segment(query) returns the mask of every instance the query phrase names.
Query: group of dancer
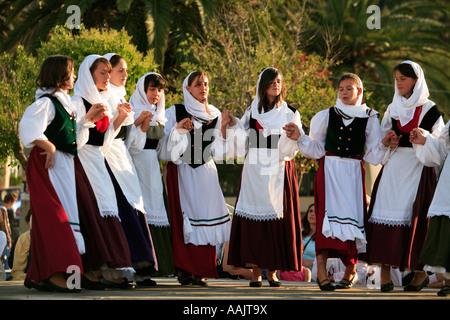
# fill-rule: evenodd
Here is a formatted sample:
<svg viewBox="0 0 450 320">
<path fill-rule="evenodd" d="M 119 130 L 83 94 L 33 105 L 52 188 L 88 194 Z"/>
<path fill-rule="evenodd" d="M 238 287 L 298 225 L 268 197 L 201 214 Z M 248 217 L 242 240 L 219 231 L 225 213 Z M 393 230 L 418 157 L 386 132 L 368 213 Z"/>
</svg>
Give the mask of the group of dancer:
<svg viewBox="0 0 450 320">
<path fill-rule="evenodd" d="M 32 215 L 31 226 L 31 264 L 24 284 L 29 288 L 48 291 L 77 292 L 81 289 L 68 284 L 71 267 L 78 266 L 83 289 L 125 288 L 156 285 L 152 275 L 176 274 L 181 285 L 207 285 L 206 278 L 218 278 L 216 247 L 228 242 L 227 265 L 251 269 L 250 287 L 261 287 L 264 269 L 270 287 L 282 286 L 276 271 L 298 271 L 302 269 L 302 229 L 296 166 L 294 158 L 299 152 L 306 158 L 321 159 L 313 190 L 317 224 L 315 237 L 318 287 L 325 291 L 350 288 L 355 284 L 357 259 L 381 266 L 381 292 L 393 290 L 390 272 L 391 266 L 414 271 L 414 279 L 404 290 L 418 291 L 428 283 L 427 271 L 442 274 L 450 280 L 449 218 L 450 204 L 444 188 L 449 184 L 449 167 L 444 164 L 438 182 L 435 168 L 443 164 L 450 149 L 449 130 L 436 106 L 428 98 L 429 94 L 422 69 L 415 62 L 405 61 L 395 67 L 395 95 L 380 124 L 379 113 L 363 103 L 363 83 L 356 74 L 346 73 L 339 79 L 336 105 L 319 112 L 312 118 L 308 136 L 303 130 L 299 112 L 286 102 L 286 90 L 282 73 L 272 66 L 261 71 L 256 87 L 256 95 L 240 120 L 229 109 L 220 110 L 208 102 L 209 76 L 199 71 L 191 72 L 183 81 L 183 101 L 166 109 L 164 91 L 168 83 L 160 74 L 150 72 L 140 77 L 128 103 L 126 99 L 127 63 L 119 54 L 110 53 L 103 56 L 90 54 L 83 60 L 76 77 L 71 57 L 57 55 L 49 57 L 43 62 L 37 81 L 36 101 L 27 108 L 20 123 L 20 139 L 25 147 L 32 148 L 26 169 Z M 220 186 L 215 161 L 245 157 L 234 212 L 230 215 Z M 363 161 L 383 167 L 375 182 L 369 207 L 366 196 Z M 332 257 L 340 258 L 346 267 L 344 278 L 334 286 L 328 278 L 325 262 Z M 449 294 L 449 283 L 447 279 L 439 295 Z M 165 180 L 162 176 L 160 161 L 167 161 Z"/>
</svg>

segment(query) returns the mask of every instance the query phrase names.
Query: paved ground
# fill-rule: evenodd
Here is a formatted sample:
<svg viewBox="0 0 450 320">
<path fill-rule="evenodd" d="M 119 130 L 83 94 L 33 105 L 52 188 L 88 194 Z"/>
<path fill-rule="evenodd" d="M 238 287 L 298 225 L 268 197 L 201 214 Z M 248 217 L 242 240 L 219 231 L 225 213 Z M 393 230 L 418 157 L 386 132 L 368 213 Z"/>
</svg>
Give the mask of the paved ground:
<svg viewBox="0 0 450 320">
<path fill-rule="evenodd" d="M 421 292 L 415 293 L 404 292 L 400 287 L 389 293 L 383 293 L 375 289 L 369 289 L 363 285 L 356 285 L 352 289 L 329 292 L 321 292 L 315 283 L 295 282 L 284 281 L 281 288 L 270 288 L 265 280 L 263 288 L 249 288 L 248 281 L 226 279 L 208 280 L 209 287 L 185 286 L 179 285 L 175 278 L 154 278 L 159 285 L 152 288 L 138 288 L 126 290 L 109 289 L 104 291 L 92 291 L 84 290 L 76 294 L 63 294 L 42 292 L 24 287 L 21 281 L 0 281 L 0 306 L 11 304 L 13 308 L 34 314 L 37 306 L 40 310 L 55 307 L 55 302 L 73 313 L 85 314 L 89 310 L 89 316 L 93 312 L 117 316 L 114 310 L 127 310 L 131 313 L 135 310 L 164 310 L 164 315 L 174 320 L 179 319 L 205 317 L 219 319 L 248 318 L 281 320 L 291 318 L 293 313 L 299 310 L 303 312 L 338 312 L 341 308 L 347 316 L 357 310 L 365 309 L 371 315 L 378 314 L 383 315 L 389 309 L 388 315 L 392 316 L 393 312 L 403 316 L 407 313 L 417 317 L 416 311 L 423 308 L 429 312 L 447 309 L 450 305 L 450 297 L 438 297 L 436 288 L 424 288 Z"/>
</svg>

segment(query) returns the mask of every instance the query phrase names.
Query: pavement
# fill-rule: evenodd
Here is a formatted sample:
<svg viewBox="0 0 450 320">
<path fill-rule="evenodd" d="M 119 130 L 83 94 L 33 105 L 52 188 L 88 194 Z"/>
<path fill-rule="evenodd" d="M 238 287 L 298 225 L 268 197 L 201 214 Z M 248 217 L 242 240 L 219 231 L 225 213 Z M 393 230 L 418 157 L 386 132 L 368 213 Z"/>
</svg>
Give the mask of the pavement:
<svg viewBox="0 0 450 320">
<path fill-rule="evenodd" d="M 371 315 L 385 310 L 384 306 L 392 306 L 404 316 L 406 310 L 415 310 L 420 307 L 429 311 L 433 306 L 439 309 L 444 308 L 448 310 L 450 303 L 450 296 L 444 297 L 436 296 L 439 289 L 426 287 L 421 292 L 405 292 L 401 286 L 388 293 L 382 293 L 376 289 L 369 289 L 366 285 L 356 284 L 353 288 L 345 290 L 337 290 L 333 292 L 322 292 L 314 282 L 302 282 L 282 281 L 282 287 L 276 288 L 269 287 L 267 281 L 263 282 L 263 288 L 250 288 L 247 280 L 217 279 L 208 279 L 209 286 L 205 287 L 193 286 L 180 286 L 175 278 L 153 278 L 157 283 L 156 287 L 127 289 L 108 289 L 103 291 L 83 290 L 79 293 L 57 293 L 43 292 L 26 288 L 21 281 L 0 281 L 0 306 L 7 302 L 18 307 L 30 305 L 33 310 L 35 305 L 40 307 L 53 306 L 55 301 L 63 306 L 80 306 L 80 308 L 72 308 L 70 312 L 85 312 L 84 306 L 103 306 L 109 306 L 103 310 L 111 311 L 111 307 L 117 307 L 121 309 L 134 309 L 138 310 L 142 307 L 154 310 L 164 310 L 165 315 L 172 315 L 171 319 L 209 317 L 219 319 L 245 318 L 284 319 L 304 306 L 309 310 L 321 310 L 327 312 L 340 309 L 345 305 L 345 313 L 352 313 L 353 308 L 363 308 L 370 311 Z M 389 312 L 391 316 L 394 309 Z"/>
</svg>

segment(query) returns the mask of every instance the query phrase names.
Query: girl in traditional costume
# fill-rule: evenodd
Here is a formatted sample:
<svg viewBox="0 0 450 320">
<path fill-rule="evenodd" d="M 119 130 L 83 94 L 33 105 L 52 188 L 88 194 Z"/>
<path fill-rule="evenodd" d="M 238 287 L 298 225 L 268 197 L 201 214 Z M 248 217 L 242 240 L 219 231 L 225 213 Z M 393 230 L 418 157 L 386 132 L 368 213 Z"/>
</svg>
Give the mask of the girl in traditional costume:
<svg viewBox="0 0 450 320">
<path fill-rule="evenodd" d="M 130 102 L 136 120 L 142 114 L 147 113 L 151 113 L 152 118 L 146 134 L 145 144 L 142 150 L 130 149 L 130 153 L 132 157 L 138 176 L 143 197 L 147 220 L 152 237 L 158 262 L 158 276 L 166 276 L 175 274 L 173 263 L 171 240 L 171 229 L 165 203 L 163 179 L 161 173 L 161 168 L 156 149 L 160 140 L 164 137 L 164 126 L 167 121 L 165 114 L 165 98 L 164 91 L 166 84 L 165 80 L 159 73 L 149 72 L 142 76 L 138 81 L 136 87 L 136 91 L 130 96 Z"/>
<path fill-rule="evenodd" d="M 70 268 L 76 267 L 80 276 L 83 272 L 81 256 L 85 251 L 84 239 L 80 232 L 75 179 L 74 158 L 77 154 L 77 114 L 67 92 L 72 89 L 75 78 L 73 61 L 70 57 L 56 55 L 49 57 L 43 62 L 36 82 L 39 87 L 35 95 L 36 101 L 25 110 L 19 125 L 19 133 L 22 144 L 27 148 L 32 148 L 26 169 L 26 174 L 29 188 L 33 225 L 31 232 L 31 249 L 32 261 L 27 273 L 25 283 L 26 287 L 41 290 L 64 292 L 79 292 L 79 288 L 73 287 L 69 288 L 66 282 L 67 276 L 72 273 Z"/>
<path fill-rule="evenodd" d="M 429 208 L 427 218 L 429 218 L 429 226 L 426 239 L 419 258 L 419 262 L 424 265 L 425 271 L 437 274 L 442 274 L 444 278 L 444 285 L 438 293 L 439 296 L 445 296 L 450 294 L 450 231 L 450 198 L 448 195 L 448 191 L 450 184 L 450 161 L 448 156 L 450 152 L 450 138 L 449 134 L 450 120 L 445 126 L 438 137 L 435 136 L 424 130 L 416 128 L 411 132 L 410 139 L 416 152 L 416 155 L 420 162 L 428 166 L 442 166 L 434 196 Z"/>
<path fill-rule="evenodd" d="M 107 150 L 103 150 L 109 172 L 115 188 L 121 221 L 129 244 L 133 266 L 136 271 L 135 281 L 138 286 L 155 286 L 156 282 L 150 279 L 151 273 L 157 268 L 157 264 L 150 231 L 145 217 L 146 213 L 138 176 L 129 151 L 134 148 L 142 151 L 145 141 L 145 127 L 149 125 L 152 116 L 149 112 L 141 114 L 139 118 L 135 120 L 134 115 L 130 105 L 125 99 L 126 92 L 124 87 L 128 78 L 126 61 L 119 55 L 110 53 L 104 56 L 111 62 L 111 75 L 108 102 L 112 109 L 113 120 L 121 117 L 120 109 L 125 106 L 128 114 L 120 126 L 116 130 L 116 134 L 112 142 Z"/>
<path fill-rule="evenodd" d="M 308 158 L 321 159 L 316 177 L 314 188 L 314 199 L 316 214 L 316 238 L 317 282 L 321 290 L 328 291 L 351 288 L 357 281 L 356 265 L 360 254 L 365 252 L 367 243 L 364 225 L 364 220 L 367 208 L 366 202 L 365 175 L 363 160 L 374 165 L 380 164 L 389 152 L 390 134 L 383 137 L 378 119 L 378 112 L 368 107 L 363 101 L 363 86 L 359 77 L 354 74 L 345 74 L 339 79 L 338 88 L 338 98 L 335 106 L 319 112 L 312 118 L 309 136 L 292 126 L 287 127 L 287 135 L 294 139 L 298 139 L 298 145 L 301 153 Z M 344 278 L 335 286 L 329 281 L 326 267 L 328 258 L 340 258 L 345 266 Z"/>
<path fill-rule="evenodd" d="M 414 270 L 414 278 L 409 285 L 404 288 L 405 291 L 417 291 L 423 288 L 428 282 L 428 277 L 419 261 L 419 257 L 427 232 L 428 225 L 427 214 L 437 181 L 435 171 L 433 167 L 424 166 L 416 155 L 409 138 L 410 132 L 415 128 L 419 127 L 426 130 L 436 136 L 443 128 L 444 124 L 441 114 L 433 102 L 428 99 L 429 94 L 423 71 L 418 64 L 410 61 L 405 61 L 395 67 L 395 92 L 393 100 L 386 110 L 381 126 L 383 131 L 393 130 L 399 142 L 397 148 L 393 149 L 375 181 L 369 211 L 369 221 L 367 225 L 368 241 L 368 263 L 373 264 L 381 264 L 381 292 L 393 291 L 394 287 L 390 279 L 390 266 L 397 266 L 402 272 L 406 269 Z"/>
<path fill-rule="evenodd" d="M 72 101 L 77 111 L 78 116 L 82 119 L 93 110 L 101 110 L 102 118 L 94 124 L 81 123 L 78 128 L 80 139 L 78 156 L 80 165 L 76 169 L 77 174 L 78 194 L 80 210 L 80 217 L 82 214 L 81 228 L 89 242 L 89 246 L 83 258 L 83 262 L 87 270 L 92 271 L 91 275 L 84 283 L 86 289 L 101 289 L 106 287 L 119 288 L 128 288 L 135 272 L 132 266 L 130 252 L 125 235 L 121 224 L 114 186 L 107 169 L 102 149 L 109 148 L 117 129 L 123 121 L 127 114 L 126 110 L 121 111 L 121 119 L 112 120 L 112 108 L 108 105 L 109 85 L 111 66 L 107 59 L 98 55 L 88 55 L 80 65 L 77 82 L 75 83 Z M 89 183 L 91 187 L 87 188 L 80 183 L 84 182 Z"/>
<path fill-rule="evenodd" d="M 175 105 L 166 110 L 165 136 L 158 146 L 159 155 L 161 160 L 169 160 L 167 167 L 167 188 L 171 214 L 172 236 L 172 242 L 174 265 L 178 273 L 178 279 L 181 284 L 207 285 L 205 278 L 217 278 L 218 274 L 216 266 L 216 246 L 228 242 L 231 223 L 224 197 L 219 183 L 217 170 L 214 159 L 224 160 L 229 146 L 226 134 L 228 125 L 235 125 L 235 120 L 226 110 L 222 113 L 215 107 L 207 102 L 209 91 L 209 83 L 208 78 L 203 72 L 191 72 L 184 80 L 183 85 L 184 103 Z"/>
<path fill-rule="evenodd" d="M 286 136 L 283 127 L 291 122 L 301 127 L 300 115 L 298 111 L 287 104 L 284 100 L 286 93 L 281 72 L 274 68 L 268 68 L 263 70 L 259 76 L 256 95 L 239 122 L 244 134 L 237 137 L 237 141 L 245 140 L 244 148 L 247 152 L 242 172 L 239 191 L 233 216 L 229 247 L 228 264 L 238 267 L 252 268 L 251 287 L 262 287 L 262 269 L 267 269 L 267 278 L 271 287 L 279 287 L 281 283 L 276 276 L 276 271 L 300 271 L 302 267 L 302 254 L 301 215 L 298 194 L 297 174 L 294 157 L 298 151 L 297 143 Z"/>
</svg>

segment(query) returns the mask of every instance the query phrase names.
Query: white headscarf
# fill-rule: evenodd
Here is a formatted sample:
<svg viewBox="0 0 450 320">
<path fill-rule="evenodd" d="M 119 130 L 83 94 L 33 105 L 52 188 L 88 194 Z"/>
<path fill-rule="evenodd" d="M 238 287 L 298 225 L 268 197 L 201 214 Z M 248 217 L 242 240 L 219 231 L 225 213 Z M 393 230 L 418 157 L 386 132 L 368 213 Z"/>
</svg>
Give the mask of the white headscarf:
<svg viewBox="0 0 450 320">
<path fill-rule="evenodd" d="M 165 115 L 165 95 L 163 91 L 161 96 L 159 100 L 156 105 L 150 104 L 147 97 L 144 86 L 146 77 L 152 74 L 159 75 L 158 73 L 148 72 L 139 79 L 136 85 L 136 89 L 130 98 L 130 103 L 135 113 L 135 119 L 144 111 L 150 111 L 153 115 L 150 125 L 154 126 L 156 122 L 158 122 L 163 125 L 168 121 Z"/>
<path fill-rule="evenodd" d="M 416 63 L 408 60 L 401 62 L 411 65 L 417 77 L 416 85 L 414 86 L 412 95 L 408 98 L 406 98 L 399 94 L 397 87 L 397 83 L 395 80 L 395 91 L 392 103 L 388 107 L 391 117 L 396 120 L 400 120 L 401 125 L 403 126 L 413 119 L 416 106 L 417 107 L 423 105 L 431 101 L 427 98 L 429 97 L 429 92 L 428 87 L 426 83 L 424 74 L 422 68 Z"/>
<path fill-rule="evenodd" d="M 105 104 L 109 106 L 108 102 L 109 94 L 109 84 L 107 90 L 99 92 L 94 82 L 93 78 L 89 69 L 92 65 L 96 59 L 100 58 L 102 56 L 93 54 L 86 57 L 81 64 L 79 68 L 78 75 L 77 79 L 74 86 L 74 96 L 78 96 L 86 100 L 92 104 L 101 103 Z M 111 120 L 112 114 L 110 109 L 106 110 L 106 114 Z"/>
<path fill-rule="evenodd" d="M 279 134 L 282 132 L 282 128 L 288 123 L 293 121 L 292 111 L 288 108 L 287 104 L 283 99 L 281 105 L 267 112 L 262 111 L 260 114 L 258 110 L 259 98 L 259 86 L 262 74 L 268 69 L 272 69 L 276 70 L 278 69 L 270 67 L 265 69 L 260 73 L 256 88 L 256 94 L 251 104 L 251 115 L 263 128 L 263 136 L 266 137 L 271 134 Z"/>
<path fill-rule="evenodd" d="M 203 121 L 210 121 L 218 117 L 222 113 L 214 106 L 208 103 L 208 108 L 211 114 L 207 113 L 205 104 L 200 102 L 195 98 L 192 95 L 187 89 L 188 84 L 188 80 L 190 76 L 193 72 L 192 72 L 184 79 L 183 83 L 184 105 L 188 113 L 197 118 Z"/>
<path fill-rule="evenodd" d="M 112 110 L 111 111 L 115 118 L 118 114 L 117 108 L 118 104 L 121 104 L 126 102 L 125 95 L 126 97 L 126 91 L 125 86 L 121 86 L 119 87 L 110 82 L 109 87 L 110 95 L 109 99 L 110 105 Z M 132 110 L 129 115 L 127 117 L 122 124 L 124 126 L 130 125 L 130 124 L 134 123 L 134 113 Z M 118 55 L 115 53 L 108 53 L 103 56 L 104 57 L 110 61 L 110 60 L 114 55 Z"/>
<path fill-rule="evenodd" d="M 338 93 L 336 102 L 335 109 L 339 115 L 341 115 L 344 119 L 349 120 L 355 118 L 366 118 L 372 116 L 378 115 L 378 112 L 369 107 L 365 104 L 366 103 L 362 104 L 363 96 L 363 84 L 360 78 L 356 75 L 361 89 L 361 93 L 358 98 L 355 105 L 348 105 L 344 104 L 340 98 Z"/>
</svg>

